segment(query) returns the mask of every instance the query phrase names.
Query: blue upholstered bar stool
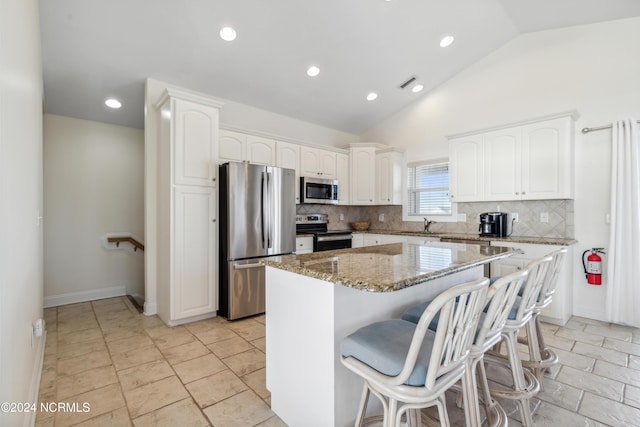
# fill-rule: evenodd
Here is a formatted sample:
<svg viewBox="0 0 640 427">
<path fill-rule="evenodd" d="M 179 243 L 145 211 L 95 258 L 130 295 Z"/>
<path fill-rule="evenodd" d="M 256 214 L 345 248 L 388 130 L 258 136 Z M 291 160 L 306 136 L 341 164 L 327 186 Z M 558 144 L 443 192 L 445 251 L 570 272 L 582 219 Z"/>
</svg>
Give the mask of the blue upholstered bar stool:
<svg viewBox="0 0 640 427">
<path fill-rule="evenodd" d="M 480 426 L 482 422 L 479 406 L 477 377 L 479 376 L 479 389 L 487 417 L 487 427 L 505 426 L 508 424 L 507 415 L 502 407 L 491 397 L 483 361 L 485 353 L 501 340 L 501 332 L 507 319 L 516 315 L 515 305 L 518 298 L 518 294 L 529 272 L 522 270 L 501 278 L 493 283 L 489 288 L 484 311 L 481 317 L 470 353 L 465 374 L 467 378 L 466 382 L 471 388 L 467 392 L 471 397 L 472 405 L 468 409 L 465 405 L 465 415 L 468 426 Z M 413 322 L 417 321 L 416 315 L 420 308 L 424 309 L 428 302 L 412 307 L 403 314 L 402 319 Z M 433 328 L 437 325 L 433 320 L 429 328 Z"/>
<path fill-rule="evenodd" d="M 492 396 L 515 400 L 520 412 L 522 424 L 527 427 L 533 426 L 532 414 L 529 401 L 540 389 L 539 381 L 528 369 L 524 369 L 518 350 L 518 333 L 520 329 L 526 326 L 531 319 L 539 297 L 552 257 L 546 256 L 528 264 L 524 270 L 528 272 L 527 279 L 513 308 L 515 312 L 507 319 L 501 333 L 502 340 L 506 345 L 507 354 L 504 355 L 491 351 L 485 355 L 486 360 L 506 364 L 510 367 L 513 381 L 513 387 L 509 389 L 497 388 L 492 388 L 490 392 Z"/>
<path fill-rule="evenodd" d="M 446 406 L 445 391 L 462 378 L 465 407 L 469 407 L 471 396 L 464 392 L 468 389 L 464 375 L 470 348 L 488 292 L 488 279 L 480 279 L 475 281 L 455 286 L 445 291 L 434 299 L 424 311 L 416 324 L 400 319 L 382 321 L 363 327 L 344 339 L 341 345 L 342 364 L 364 379 L 363 393 L 355 425 L 362 426 L 371 392 L 381 400 L 384 412 L 383 426 L 388 427 L 400 427 L 402 417 L 406 412 L 411 425 L 421 426 L 420 408 L 436 405 L 442 426 L 450 426 Z M 436 331 L 429 330 L 429 325 L 436 315 L 440 316 Z"/>
<path fill-rule="evenodd" d="M 541 389 L 543 389 L 543 375 L 545 370 L 558 363 L 558 355 L 545 345 L 544 339 L 540 322 L 539 317 L 541 313 L 552 301 L 561 268 L 562 268 L 564 257 L 567 252 L 567 248 L 562 248 L 547 254 L 552 258 L 539 295 L 530 320 L 527 325 L 526 330 L 527 334 L 526 338 L 519 336 L 519 342 L 528 345 L 530 359 L 522 361 L 523 366 L 530 368 L 534 373 L 540 384 Z"/>
</svg>

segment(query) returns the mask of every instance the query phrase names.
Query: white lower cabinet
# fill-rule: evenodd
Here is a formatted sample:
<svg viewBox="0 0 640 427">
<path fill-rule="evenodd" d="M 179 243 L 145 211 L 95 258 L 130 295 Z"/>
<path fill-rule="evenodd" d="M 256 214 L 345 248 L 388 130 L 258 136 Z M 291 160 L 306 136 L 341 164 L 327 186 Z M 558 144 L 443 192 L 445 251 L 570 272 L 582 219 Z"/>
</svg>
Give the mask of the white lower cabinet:
<svg viewBox="0 0 640 427">
<path fill-rule="evenodd" d="M 433 237 L 415 236 L 405 236 L 406 240 L 404 240 L 408 243 L 421 245 L 433 242 L 439 242 L 441 238 L 437 237 Z"/>
<path fill-rule="evenodd" d="M 384 244 L 401 243 L 408 243 L 421 245 L 433 242 L 439 242 L 441 238 L 435 237 L 414 236 L 395 234 L 369 234 L 354 234 L 354 239 L 352 243 L 352 247 L 371 246 Z M 361 246 L 356 246 L 356 235 L 358 239 L 357 243 Z"/>
<path fill-rule="evenodd" d="M 216 190 L 212 188 L 192 186 L 183 186 L 175 188 L 174 205 L 175 214 L 174 219 L 175 231 L 173 286 L 173 298 L 171 304 L 171 320 L 178 320 L 210 313 L 217 310 L 216 286 L 217 280 L 217 261 L 216 244 L 218 240 L 216 234 L 216 209 L 217 197 Z"/>
<path fill-rule="evenodd" d="M 572 265 L 573 253 L 572 246 L 567 246 L 568 251 L 563 260 L 563 264 L 560 271 L 555 293 L 551 304 L 542 312 L 541 316 L 542 320 L 559 325 L 564 325 L 569 319 L 573 313 L 572 302 L 573 270 Z M 501 241 L 492 241 L 491 246 L 510 247 L 517 248 L 522 250 L 525 254 L 510 257 L 491 263 L 491 277 L 504 276 L 517 271 L 524 269 L 529 262 L 540 258 L 564 246 L 543 245 L 507 242 Z"/>
<path fill-rule="evenodd" d="M 296 240 L 296 249 L 295 253 L 297 254 L 301 254 L 312 253 L 313 251 L 313 237 L 297 237 Z"/>
<path fill-rule="evenodd" d="M 400 235 L 383 234 L 378 236 L 382 244 L 403 243 L 407 241 L 408 236 Z"/>
<path fill-rule="evenodd" d="M 363 238 L 363 246 L 372 246 L 382 244 L 382 240 L 381 235 L 373 234 L 365 234 Z"/>
<path fill-rule="evenodd" d="M 354 233 L 353 235 L 352 242 L 352 248 L 359 248 L 364 246 L 364 236 L 365 235 L 357 233 L 359 234 Z"/>
</svg>

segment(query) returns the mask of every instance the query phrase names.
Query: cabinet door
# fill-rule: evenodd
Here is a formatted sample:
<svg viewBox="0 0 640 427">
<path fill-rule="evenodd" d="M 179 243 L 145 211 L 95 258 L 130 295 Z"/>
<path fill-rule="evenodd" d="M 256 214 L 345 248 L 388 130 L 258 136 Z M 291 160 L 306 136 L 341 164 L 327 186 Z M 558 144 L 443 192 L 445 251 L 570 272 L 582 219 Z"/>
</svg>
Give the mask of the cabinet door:
<svg viewBox="0 0 640 427">
<path fill-rule="evenodd" d="M 257 136 L 248 135 L 246 142 L 246 158 L 250 163 L 271 166 L 276 166 L 276 141 Z"/>
<path fill-rule="evenodd" d="M 323 150 L 319 150 L 320 166 L 320 177 L 327 179 L 337 179 L 336 167 L 336 163 L 337 153 L 332 151 Z"/>
<path fill-rule="evenodd" d="M 365 234 L 363 238 L 363 246 L 372 246 L 381 244 L 381 237 L 380 235 L 372 234 Z"/>
<path fill-rule="evenodd" d="M 457 138 L 450 141 L 450 197 L 453 202 L 466 202 L 481 201 L 483 196 L 483 168 L 482 135 L 473 135 L 473 136 Z"/>
<path fill-rule="evenodd" d="M 336 179 L 338 180 L 339 184 L 338 204 L 342 205 L 346 205 L 350 204 L 350 176 L 349 172 L 350 168 L 349 155 L 345 154 L 337 153 L 336 158 Z"/>
<path fill-rule="evenodd" d="M 313 237 L 297 237 L 296 240 L 296 249 L 295 253 L 297 254 L 301 254 L 312 253 L 313 251 Z"/>
<path fill-rule="evenodd" d="M 526 263 L 522 259 L 516 258 L 508 258 L 503 260 L 492 262 L 490 271 L 491 273 L 491 277 L 500 277 L 522 270 Z"/>
<path fill-rule="evenodd" d="M 387 152 L 376 155 L 376 165 L 375 169 L 376 185 L 376 205 L 402 205 L 402 181 L 404 165 L 404 158 L 402 154 L 398 152 Z"/>
<path fill-rule="evenodd" d="M 573 154 L 571 117 L 565 117 L 528 125 L 522 126 L 522 198 L 530 200 L 573 198 Z"/>
<path fill-rule="evenodd" d="M 247 135 L 242 133 L 225 130 L 220 130 L 219 146 L 219 150 L 218 150 L 220 162 L 223 163 L 229 161 L 241 162 L 246 159 L 246 155 L 245 151 Z"/>
<path fill-rule="evenodd" d="M 521 128 L 509 128 L 484 134 L 483 142 L 484 186 L 483 190 L 484 200 L 491 201 L 520 200 L 521 196 Z"/>
<path fill-rule="evenodd" d="M 321 163 L 319 150 L 311 147 L 301 146 L 300 149 L 300 172 L 301 176 L 309 176 L 320 177 L 320 165 Z"/>
<path fill-rule="evenodd" d="M 218 135 L 218 109 L 182 100 L 172 100 L 174 108 L 175 123 L 173 141 L 175 156 L 175 185 L 193 185 L 214 186 L 217 170 L 217 153 L 215 152 Z"/>
<path fill-rule="evenodd" d="M 359 248 L 364 246 L 364 241 L 363 234 L 353 234 L 352 244 L 352 248 Z"/>
<path fill-rule="evenodd" d="M 216 208 L 217 194 L 214 188 L 191 186 L 189 187 L 176 187 L 174 195 L 174 209 L 175 213 L 173 233 L 175 237 L 173 249 L 174 257 L 174 268 L 172 308 L 171 320 L 177 320 L 193 316 L 211 313 L 217 310 L 217 258 L 216 245 L 217 237 Z"/>
<path fill-rule="evenodd" d="M 375 192 L 375 148 L 352 148 L 350 156 L 351 164 L 351 198 L 352 204 L 359 205 L 374 205 Z"/>
<path fill-rule="evenodd" d="M 300 204 L 300 189 L 299 191 L 300 183 L 300 145 L 288 143 L 280 141 L 277 141 L 276 145 L 277 149 L 276 158 L 276 163 L 278 167 L 293 169 L 295 170 L 295 196 L 296 204 Z"/>
</svg>

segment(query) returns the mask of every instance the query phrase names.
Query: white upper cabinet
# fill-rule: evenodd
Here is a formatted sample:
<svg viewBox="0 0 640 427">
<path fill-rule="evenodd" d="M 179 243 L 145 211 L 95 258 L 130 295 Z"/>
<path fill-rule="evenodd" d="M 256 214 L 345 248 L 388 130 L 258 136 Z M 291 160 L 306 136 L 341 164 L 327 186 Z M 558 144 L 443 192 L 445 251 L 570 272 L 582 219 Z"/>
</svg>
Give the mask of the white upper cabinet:
<svg viewBox="0 0 640 427">
<path fill-rule="evenodd" d="M 276 165 L 279 167 L 293 169 L 295 170 L 295 196 L 296 204 L 300 204 L 300 145 L 279 141 L 275 143 L 277 148 L 276 159 Z"/>
<path fill-rule="evenodd" d="M 510 128 L 502 130 L 488 133 L 483 136 L 484 182 L 484 196 L 483 200 L 492 201 L 509 200 L 516 199 L 520 196 L 521 182 L 521 130 L 518 128 Z"/>
<path fill-rule="evenodd" d="M 173 99 L 173 113 L 175 119 L 173 123 L 173 143 L 175 150 L 175 170 L 174 181 L 176 185 L 191 185 L 214 186 L 217 173 L 217 155 L 216 146 L 218 127 L 218 108 L 211 107 L 180 99 Z"/>
<path fill-rule="evenodd" d="M 375 175 L 376 153 L 376 148 L 372 147 L 359 147 L 350 149 L 351 175 L 351 204 L 356 205 L 375 205 Z"/>
<path fill-rule="evenodd" d="M 253 164 L 259 164 L 269 166 L 276 166 L 276 141 L 258 136 L 247 135 L 246 148 L 246 160 Z"/>
<path fill-rule="evenodd" d="M 350 172 L 349 174 L 350 167 L 349 154 L 336 153 L 336 175 L 339 185 L 338 204 L 343 205 L 348 205 L 350 202 Z"/>
<path fill-rule="evenodd" d="M 376 154 L 376 159 L 375 176 L 376 182 L 375 186 L 376 192 L 375 204 L 380 205 L 402 205 L 402 190 L 403 170 L 405 167 L 404 157 L 403 153 L 393 150 L 385 150 Z"/>
<path fill-rule="evenodd" d="M 337 179 L 336 170 L 336 152 L 307 146 L 300 146 L 300 159 L 301 167 L 300 172 L 301 176 L 310 176 L 327 179 Z"/>
<path fill-rule="evenodd" d="M 221 164 L 229 161 L 241 162 L 246 159 L 246 135 L 241 133 L 224 130 L 220 130 L 219 143 L 219 158 Z"/>
<path fill-rule="evenodd" d="M 451 139 L 449 148 L 450 158 L 450 197 L 452 202 L 465 202 L 482 200 L 483 194 L 483 154 L 482 137 L 478 135 Z"/>
<path fill-rule="evenodd" d="M 521 200 L 566 199 L 573 198 L 573 117 L 567 113 L 553 118 L 471 135 L 451 138 L 450 143 L 451 197 L 452 201 L 498 201 Z"/>
<path fill-rule="evenodd" d="M 522 127 L 522 178 L 521 193 L 522 199 L 534 200 L 543 199 L 566 199 L 573 198 L 573 173 L 574 167 L 573 156 L 574 150 L 572 132 L 572 122 L 570 116 L 540 123 L 529 124 Z"/>
<path fill-rule="evenodd" d="M 247 161 L 254 164 L 260 164 L 264 165 L 275 166 L 276 162 L 276 144 L 275 140 L 228 130 L 221 130 L 220 133 L 219 157 L 220 163 L 231 161 L 241 162 L 242 161 Z"/>
</svg>

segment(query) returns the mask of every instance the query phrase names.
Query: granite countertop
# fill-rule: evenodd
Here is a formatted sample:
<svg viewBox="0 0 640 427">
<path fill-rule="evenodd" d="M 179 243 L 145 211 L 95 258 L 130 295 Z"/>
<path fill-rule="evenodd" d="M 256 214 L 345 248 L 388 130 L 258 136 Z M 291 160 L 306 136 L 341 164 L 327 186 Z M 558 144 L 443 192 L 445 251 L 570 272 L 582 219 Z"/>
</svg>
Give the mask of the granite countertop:
<svg viewBox="0 0 640 427">
<path fill-rule="evenodd" d="M 477 234 L 447 233 L 431 233 L 404 231 L 382 230 L 370 230 L 364 231 L 357 231 L 353 230 L 352 233 L 356 234 L 360 233 L 365 234 L 377 234 L 400 235 L 454 239 L 458 239 L 482 241 L 498 241 L 518 243 L 540 244 L 564 246 L 569 246 L 577 243 L 577 240 L 570 238 L 526 237 L 528 236 L 493 237 L 482 237 Z"/>
<path fill-rule="evenodd" d="M 389 292 L 396 291 L 481 265 L 496 260 L 523 253 L 521 250 L 506 247 L 471 245 L 455 243 L 434 242 L 420 245 L 406 243 L 400 243 L 318 252 L 306 254 L 271 257 L 261 261 L 265 265 L 349 287 L 372 292 Z"/>
</svg>

